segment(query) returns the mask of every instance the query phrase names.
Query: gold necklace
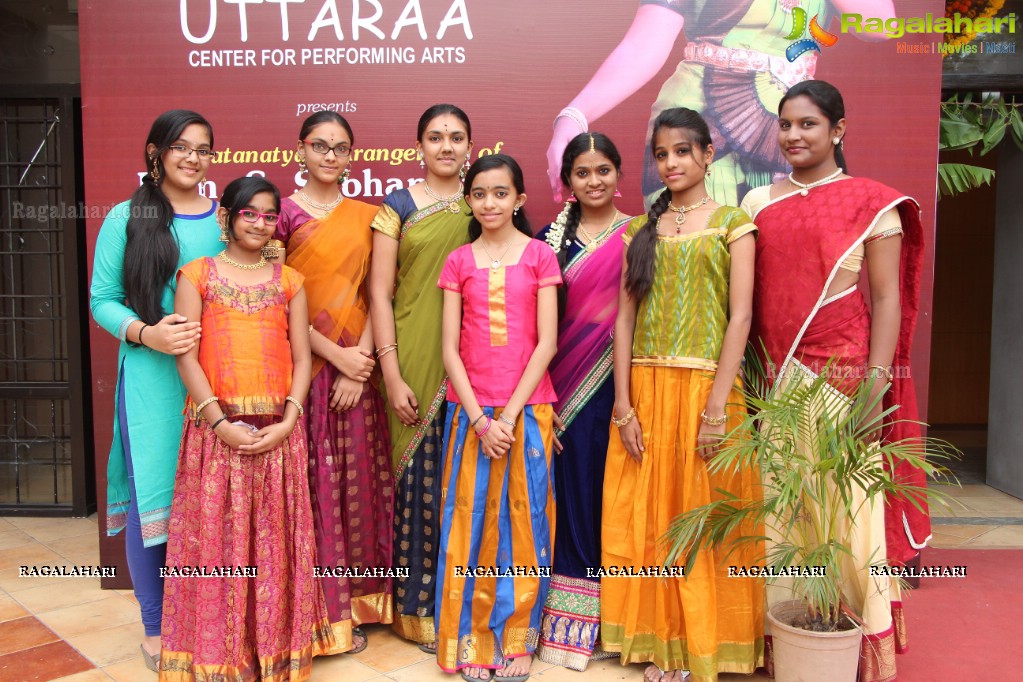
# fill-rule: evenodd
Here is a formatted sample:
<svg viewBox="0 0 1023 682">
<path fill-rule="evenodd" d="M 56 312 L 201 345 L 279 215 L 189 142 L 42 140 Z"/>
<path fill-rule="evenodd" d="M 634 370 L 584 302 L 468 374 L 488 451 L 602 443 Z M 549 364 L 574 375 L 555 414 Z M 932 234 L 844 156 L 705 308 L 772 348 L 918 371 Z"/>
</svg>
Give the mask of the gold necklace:
<svg viewBox="0 0 1023 682">
<path fill-rule="evenodd" d="M 794 179 L 791 171 L 788 175 L 788 179 L 792 184 L 800 189 L 799 194 L 804 197 L 808 195 L 810 189 L 834 180 L 843 173 L 843 168 L 838 168 L 837 170 L 822 179 L 808 183 L 802 183 Z"/>
<path fill-rule="evenodd" d="M 311 207 L 325 214 L 328 213 L 338 206 L 344 198 L 339 189 L 338 195 L 335 200 L 325 203 L 320 203 L 312 200 L 303 189 L 299 193 L 304 202 L 308 204 Z"/>
<path fill-rule="evenodd" d="M 464 190 L 460 189 L 455 193 L 447 197 L 441 195 L 430 187 L 427 181 L 424 180 L 424 187 L 427 194 L 433 199 L 438 202 L 447 204 L 447 210 L 454 214 L 460 213 L 461 210 L 458 202 L 464 197 Z"/>
<path fill-rule="evenodd" d="M 709 200 L 709 195 L 705 195 L 701 200 L 688 206 L 676 207 L 670 200 L 667 207 L 672 211 L 678 214 L 675 219 L 676 229 L 677 234 L 681 232 L 681 227 L 686 221 L 686 213 L 694 210 L 706 204 Z"/>
<path fill-rule="evenodd" d="M 497 270 L 501 265 L 501 261 L 507 254 L 511 246 L 511 242 L 506 246 L 504 251 L 499 258 L 495 258 L 491 255 L 482 238 L 478 239 L 478 240 L 487 257 L 491 259 L 490 269 Z"/>
<path fill-rule="evenodd" d="M 241 270 L 256 270 L 261 268 L 267 264 L 266 258 L 261 255 L 259 260 L 257 263 L 247 264 L 240 263 L 230 258 L 225 251 L 224 251 L 219 254 L 219 258 L 224 262 Z"/>
<path fill-rule="evenodd" d="M 619 214 L 617 208 L 610 222 L 603 232 L 599 232 L 596 238 L 591 235 L 582 225 L 581 220 L 578 226 L 578 229 L 582 230 L 588 239 L 587 243 L 585 246 L 586 250 L 592 253 L 594 251 L 598 248 L 599 244 L 598 238 L 613 226 Z"/>
</svg>

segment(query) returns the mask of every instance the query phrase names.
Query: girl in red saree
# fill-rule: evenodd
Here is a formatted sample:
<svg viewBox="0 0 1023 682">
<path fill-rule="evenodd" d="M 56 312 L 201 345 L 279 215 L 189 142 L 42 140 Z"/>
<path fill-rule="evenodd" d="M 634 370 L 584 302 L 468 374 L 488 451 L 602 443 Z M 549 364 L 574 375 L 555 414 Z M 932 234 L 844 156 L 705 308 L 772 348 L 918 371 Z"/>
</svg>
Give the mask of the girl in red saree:
<svg viewBox="0 0 1023 682">
<path fill-rule="evenodd" d="M 622 159 L 612 140 L 598 132 L 577 135 L 566 147 L 560 173 L 560 179 L 573 196 L 557 219 L 538 233 L 537 238 L 546 241 L 555 252 L 566 284 L 559 291 L 558 352 L 549 369 L 558 400 L 555 404 L 556 453 L 553 463 L 558 533 L 555 548 L 551 589 L 544 607 L 538 657 L 545 662 L 584 671 L 597 646 L 600 618 L 600 580 L 589 575 L 600 563 L 600 521 L 605 462 L 609 439 L 609 424 L 614 401 L 614 382 L 612 376 L 612 333 L 618 306 L 618 292 L 624 244 L 621 237 L 631 217 L 621 213 L 614 205 Z"/>
<path fill-rule="evenodd" d="M 778 144 L 793 170 L 784 181 L 749 192 L 742 204 L 760 228 L 757 251 L 752 344 L 766 353 L 765 363 L 775 383 L 819 374 L 831 361 L 829 382 L 839 391 L 852 396 L 861 380 L 876 378 L 873 390 L 878 393 L 889 381 L 892 385 L 884 399 L 884 407 L 899 405 L 894 424 L 883 436 L 895 440 L 919 435 L 919 428 L 905 421 L 918 418 L 909 371 L 911 342 L 917 312 L 922 252 L 922 232 L 918 206 L 912 199 L 875 181 L 847 176 L 841 151 L 845 130 L 844 105 L 839 91 L 824 81 L 808 81 L 792 87 L 780 102 Z M 866 563 L 901 565 L 915 557 L 931 536 L 928 515 L 903 499 L 888 499 L 883 510 L 863 507 L 854 573 L 843 591 L 844 598 L 867 624 L 862 648 L 860 680 L 867 682 L 895 680 L 895 654 L 906 646 L 898 584 L 893 578 L 869 576 Z M 923 472 L 908 466 L 895 472 L 898 478 L 923 486 Z M 864 263 L 870 286 L 869 310 L 858 284 Z M 767 591 L 769 604 L 788 598 L 780 585 Z"/>
<path fill-rule="evenodd" d="M 371 222 L 377 210 L 375 206 L 341 195 L 339 184 L 346 175 L 354 136 L 348 122 L 335 112 L 318 112 L 304 120 L 299 137 L 297 157 L 308 172 L 306 187 L 283 200 L 281 218 L 275 236 L 285 243 L 287 264 L 304 275 L 308 301 L 313 375 L 306 407 L 309 442 L 309 482 L 316 532 L 319 568 L 391 568 L 393 489 L 390 464 L 390 446 L 382 398 L 370 377 L 375 364 L 365 282 L 369 269 L 372 240 Z M 367 642 L 361 623 L 391 623 L 391 579 L 373 576 L 351 577 L 324 575 L 320 577 L 337 646 L 334 652 L 364 650 Z"/>
</svg>

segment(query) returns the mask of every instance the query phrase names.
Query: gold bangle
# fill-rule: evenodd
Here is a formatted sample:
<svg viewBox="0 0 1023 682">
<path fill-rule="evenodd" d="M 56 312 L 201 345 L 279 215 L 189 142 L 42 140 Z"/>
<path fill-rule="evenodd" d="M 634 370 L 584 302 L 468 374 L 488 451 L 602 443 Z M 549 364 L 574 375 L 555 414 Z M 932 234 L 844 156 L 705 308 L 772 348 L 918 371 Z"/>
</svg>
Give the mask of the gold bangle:
<svg viewBox="0 0 1023 682">
<path fill-rule="evenodd" d="M 382 357 L 391 352 L 397 350 L 397 344 L 392 345 L 394 346 L 385 347 L 382 351 L 378 351 L 376 354 L 378 361 Z"/>
<path fill-rule="evenodd" d="M 397 349 L 398 345 L 397 343 L 393 343 L 379 347 L 375 349 L 374 354 L 378 357 L 382 354 L 391 350 Z"/>
<path fill-rule="evenodd" d="M 868 372 L 872 370 L 878 370 L 887 378 L 888 382 L 892 382 L 894 378 L 892 371 L 885 367 L 876 365 L 866 367 Z"/>
<path fill-rule="evenodd" d="M 213 403 L 220 401 L 218 397 L 214 395 L 207 399 L 203 401 L 196 407 L 195 414 L 195 426 L 198 427 L 202 418 L 202 410 L 207 406 Z"/>
<path fill-rule="evenodd" d="M 304 415 L 304 409 L 300 401 L 292 396 L 288 395 L 285 399 L 286 402 L 290 402 L 296 406 L 298 410 L 300 418 Z"/>
<path fill-rule="evenodd" d="M 634 407 L 631 407 L 628 413 L 624 417 L 620 418 L 616 418 L 612 412 L 611 420 L 614 425 L 618 427 L 622 427 L 628 424 L 636 415 L 636 411 Z"/>
<path fill-rule="evenodd" d="M 701 421 L 706 424 L 712 426 L 719 426 L 725 424 L 727 420 L 727 414 L 722 414 L 722 416 L 717 418 L 713 418 L 708 416 L 705 410 L 702 410 L 700 416 Z"/>
</svg>

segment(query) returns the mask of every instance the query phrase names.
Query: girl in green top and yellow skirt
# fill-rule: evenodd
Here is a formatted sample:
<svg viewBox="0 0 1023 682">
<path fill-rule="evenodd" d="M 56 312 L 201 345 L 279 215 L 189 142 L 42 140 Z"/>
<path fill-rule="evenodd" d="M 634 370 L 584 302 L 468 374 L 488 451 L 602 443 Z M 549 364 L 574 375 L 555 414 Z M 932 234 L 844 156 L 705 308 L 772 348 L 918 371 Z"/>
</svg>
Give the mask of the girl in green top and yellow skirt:
<svg viewBox="0 0 1023 682">
<path fill-rule="evenodd" d="M 736 425 L 744 409 L 737 375 L 750 327 L 756 228 L 740 209 L 714 203 L 704 187 L 714 152 L 706 122 L 693 110 L 673 107 L 656 117 L 651 147 L 665 188 L 647 215 L 633 220 L 624 236 L 626 250 L 614 344 L 615 410 L 606 467 L 602 522 L 602 564 L 609 575 L 602 578 L 601 634 L 604 650 L 620 652 L 622 663 L 648 662 L 644 677 L 650 681 L 676 682 L 689 676 L 702 682 L 716 680 L 719 672 L 752 673 L 763 660 L 763 584 L 755 579 L 728 578 L 724 551 L 701 552 L 685 577 L 611 577 L 622 568 L 661 566 L 665 554 L 659 542 L 676 516 L 720 497 L 719 489 L 746 499 L 759 494 L 759 473 L 747 468 L 708 474 L 707 464 L 725 431 Z M 726 557 L 729 564 L 752 564 L 758 548 L 750 543 Z M 763 535 L 755 526 L 736 529 L 740 535 Z"/>
</svg>

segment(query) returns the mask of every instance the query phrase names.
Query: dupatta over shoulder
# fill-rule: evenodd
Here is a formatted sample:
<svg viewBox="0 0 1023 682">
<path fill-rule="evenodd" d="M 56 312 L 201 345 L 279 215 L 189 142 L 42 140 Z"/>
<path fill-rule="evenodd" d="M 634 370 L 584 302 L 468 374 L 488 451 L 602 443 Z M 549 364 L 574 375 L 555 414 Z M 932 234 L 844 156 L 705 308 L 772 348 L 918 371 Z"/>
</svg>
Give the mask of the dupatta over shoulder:
<svg viewBox="0 0 1023 682">
<path fill-rule="evenodd" d="M 320 333 L 335 343 L 345 346 L 355 346 L 364 330 L 368 315 L 367 298 L 363 289 L 369 268 L 372 242 L 371 222 L 378 208 L 360 201 L 347 198 L 324 218 L 308 220 L 295 231 L 288 241 L 286 262 L 305 276 L 305 288 L 309 311 L 310 324 Z M 326 362 L 314 354 L 312 372 L 314 377 Z"/>
<path fill-rule="evenodd" d="M 897 422 L 884 435 L 890 441 L 921 436 L 916 398 L 910 371 L 910 354 L 919 305 L 920 279 L 923 263 L 923 231 L 917 202 L 878 182 L 863 178 L 849 178 L 816 187 L 805 197 L 795 192 L 770 201 L 754 218 L 760 229 L 755 273 L 754 324 L 750 339 L 755 344 L 763 343 L 772 382 L 799 362 L 817 371 L 835 357 L 840 369 L 863 370 L 869 353 L 870 318 L 862 297 L 856 287 L 827 299 L 826 294 L 842 262 L 869 236 L 881 214 L 893 207 L 898 208 L 903 230 L 900 272 L 901 324 L 893 362 L 894 382 L 884 399 L 884 407 L 899 406 L 893 417 Z M 885 528 L 888 562 L 898 565 L 913 559 L 930 538 L 930 519 L 923 500 L 919 509 L 905 499 L 889 497 L 886 501 Z M 927 479 L 922 471 L 903 462 L 894 474 L 901 480 L 925 487 Z M 851 388 L 837 378 L 831 381 L 839 390 Z M 836 376 L 860 376 L 854 372 L 837 372 Z M 776 368 L 770 361 L 782 360 Z"/>
<path fill-rule="evenodd" d="M 620 233 L 632 218 L 625 215 L 595 240 L 600 244 L 593 252 L 583 247 L 566 266 L 563 273 L 566 290 L 565 314 L 559 322 L 558 337 L 558 351 L 550 366 L 550 373 L 558 398 L 555 408 L 567 428 L 612 372 L 612 336 L 617 310 L 624 243 Z M 620 276 L 609 276 L 616 271 Z"/>
</svg>

